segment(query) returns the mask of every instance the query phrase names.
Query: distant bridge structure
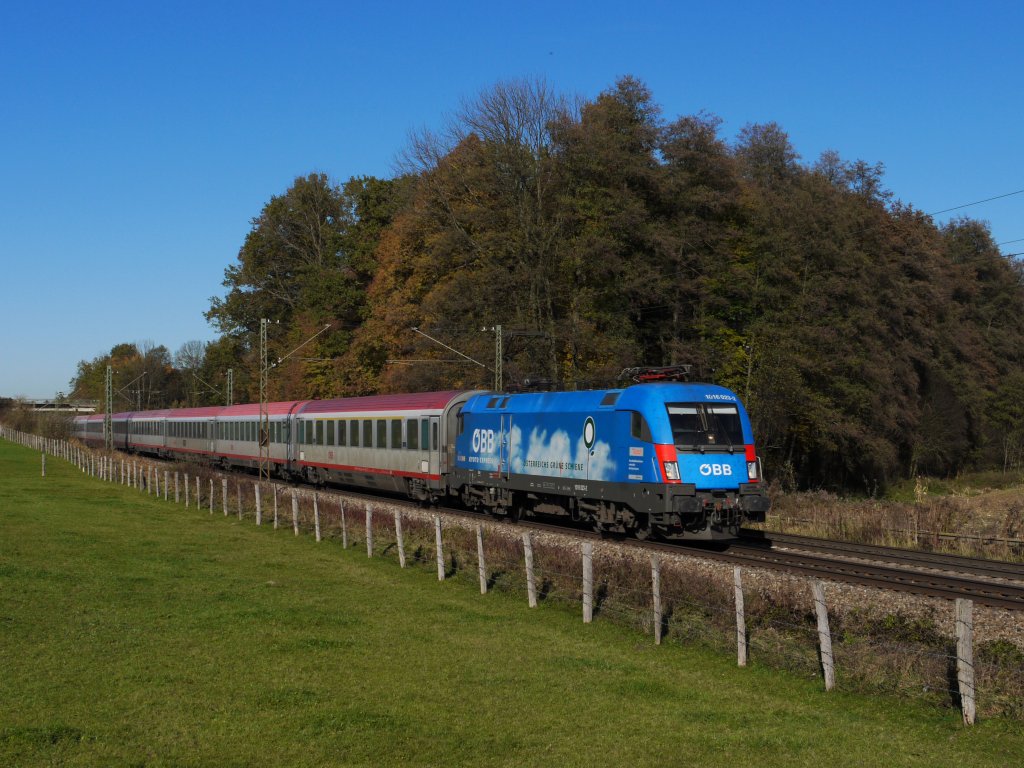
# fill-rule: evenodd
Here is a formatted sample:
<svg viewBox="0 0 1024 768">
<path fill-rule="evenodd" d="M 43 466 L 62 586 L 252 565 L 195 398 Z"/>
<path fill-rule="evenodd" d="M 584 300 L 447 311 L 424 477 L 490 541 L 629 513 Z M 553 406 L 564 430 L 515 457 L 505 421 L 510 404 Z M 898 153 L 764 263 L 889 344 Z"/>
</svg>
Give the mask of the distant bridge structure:
<svg viewBox="0 0 1024 768">
<path fill-rule="evenodd" d="M 96 400 L 36 399 L 20 400 L 22 405 L 36 412 L 70 413 L 79 414 L 91 414 L 98 411 L 100 403 Z"/>
</svg>

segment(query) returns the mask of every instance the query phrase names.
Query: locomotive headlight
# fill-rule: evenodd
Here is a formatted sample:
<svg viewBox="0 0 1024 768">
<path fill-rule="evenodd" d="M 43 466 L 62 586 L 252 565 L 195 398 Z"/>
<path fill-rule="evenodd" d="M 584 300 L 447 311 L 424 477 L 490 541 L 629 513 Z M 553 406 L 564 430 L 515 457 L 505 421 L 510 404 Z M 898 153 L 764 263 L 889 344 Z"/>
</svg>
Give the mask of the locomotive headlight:
<svg viewBox="0 0 1024 768">
<path fill-rule="evenodd" d="M 757 460 L 747 462 L 748 474 L 749 482 L 756 482 L 760 480 L 759 467 L 759 461 Z"/>
<path fill-rule="evenodd" d="M 677 461 L 667 461 L 663 463 L 666 478 L 670 481 L 678 481 L 680 477 Z"/>
</svg>

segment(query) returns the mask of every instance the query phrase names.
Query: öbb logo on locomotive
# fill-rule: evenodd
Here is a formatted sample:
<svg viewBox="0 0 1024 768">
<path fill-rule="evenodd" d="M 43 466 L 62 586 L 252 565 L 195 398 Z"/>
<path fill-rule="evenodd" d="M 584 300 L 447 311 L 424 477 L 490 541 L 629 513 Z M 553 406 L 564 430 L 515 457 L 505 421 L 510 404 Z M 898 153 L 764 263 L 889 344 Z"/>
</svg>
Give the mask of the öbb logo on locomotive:
<svg viewBox="0 0 1024 768">
<path fill-rule="evenodd" d="M 263 426 L 258 404 L 111 414 L 114 442 L 120 450 L 254 471 L 265 460 L 279 478 L 401 494 L 428 503 L 458 504 L 514 520 L 522 516 L 562 516 L 607 532 L 678 539 L 732 538 L 744 522 L 763 520 L 769 505 L 748 416 L 736 394 L 717 385 L 678 382 L 648 382 L 617 389 L 564 392 L 499 393 L 483 391 L 452 391 L 271 403 Z M 76 435 L 89 444 L 103 444 L 103 414 L 75 418 Z M 265 429 L 269 439 L 261 449 L 259 436 Z"/>
<path fill-rule="evenodd" d="M 700 474 L 706 477 L 711 476 L 732 476 L 732 469 L 730 465 L 726 464 L 709 464 L 705 463 L 700 465 L 699 470 Z"/>
</svg>

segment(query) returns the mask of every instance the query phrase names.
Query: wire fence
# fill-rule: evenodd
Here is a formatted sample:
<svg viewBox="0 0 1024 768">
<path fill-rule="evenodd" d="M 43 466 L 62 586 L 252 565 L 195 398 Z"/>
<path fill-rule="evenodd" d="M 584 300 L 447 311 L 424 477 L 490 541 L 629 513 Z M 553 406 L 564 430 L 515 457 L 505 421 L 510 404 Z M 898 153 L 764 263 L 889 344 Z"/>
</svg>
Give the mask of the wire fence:
<svg viewBox="0 0 1024 768">
<path fill-rule="evenodd" d="M 768 586 L 751 570 L 697 568 L 690 557 L 644 555 L 620 546 L 583 542 L 566 535 L 543 534 L 488 522 L 480 523 L 384 500 L 375 501 L 279 483 L 262 483 L 240 474 L 225 474 L 205 466 L 169 463 L 86 448 L 76 443 L 41 438 L 0 427 L 0 435 L 51 456 L 63 458 L 90 475 L 214 515 L 227 516 L 366 551 L 368 557 L 391 559 L 396 565 L 478 585 L 481 592 L 501 591 L 534 605 L 581 613 L 584 621 L 609 621 L 651 637 L 654 642 L 694 646 L 736 657 L 739 664 L 755 663 L 822 680 L 826 689 L 891 694 L 960 709 L 967 724 L 978 714 L 1024 719 L 1024 650 L 1009 640 L 973 641 L 973 605 L 968 601 L 930 601 L 931 610 L 917 614 L 839 609 L 826 598 L 836 587 L 803 577 L 774 573 Z M 1020 623 L 1020 614 L 1004 611 L 1003 620 Z"/>
</svg>

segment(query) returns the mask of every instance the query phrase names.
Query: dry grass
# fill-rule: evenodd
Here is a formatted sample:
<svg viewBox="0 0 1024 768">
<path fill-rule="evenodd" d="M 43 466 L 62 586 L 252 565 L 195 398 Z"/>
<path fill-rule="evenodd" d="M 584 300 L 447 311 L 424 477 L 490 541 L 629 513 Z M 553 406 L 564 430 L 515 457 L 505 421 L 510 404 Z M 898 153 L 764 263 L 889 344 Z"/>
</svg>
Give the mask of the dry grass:
<svg viewBox="0 0 1024 768">
<path fill-rule="evenodd" d="M 825 491 L 773 494 L 773 507 L 762 529 L 872 544 L 912 548 L 1004 560 L 1024 561 L 1024 488 L 990 490 L 972 494 L 936 495 L 928 493 L 926 486 L 920 486 L 917 499 L 910 501 L 867 499 L 845 499 Z"/>
</svg>

